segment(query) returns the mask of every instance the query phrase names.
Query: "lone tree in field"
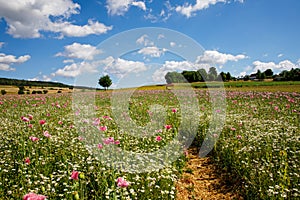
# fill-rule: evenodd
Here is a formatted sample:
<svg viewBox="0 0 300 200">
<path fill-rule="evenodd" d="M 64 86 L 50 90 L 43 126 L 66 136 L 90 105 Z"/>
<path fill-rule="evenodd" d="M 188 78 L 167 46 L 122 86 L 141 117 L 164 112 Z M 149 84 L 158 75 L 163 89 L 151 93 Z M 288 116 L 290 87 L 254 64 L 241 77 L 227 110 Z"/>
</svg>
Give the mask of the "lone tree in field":
<svg viewBox="0 0 300 200">
<path fill-rule="evenodd" d="M 111 85 L 112 83 L 112 81 L 108 75 L 104 75 L 106 76 L 103 76 L 100 78 L 98 83 L 100 83 L 98 84 L 105 88 L 106 91 Z"/>
</svg>

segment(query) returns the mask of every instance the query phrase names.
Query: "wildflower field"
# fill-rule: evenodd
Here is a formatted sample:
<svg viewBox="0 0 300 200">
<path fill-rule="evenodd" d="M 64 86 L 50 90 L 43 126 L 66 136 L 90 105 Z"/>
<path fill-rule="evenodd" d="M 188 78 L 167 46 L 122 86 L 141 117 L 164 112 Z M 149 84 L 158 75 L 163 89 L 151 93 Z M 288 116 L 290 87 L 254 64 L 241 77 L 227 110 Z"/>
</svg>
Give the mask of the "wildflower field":
<svg viewBox="0 0 300 200">
<path fill-rule="evenodd" d="M 31 195 L 38 199 L 96 199 L 176 199 L 176 193 L 175 184 L 178 179 L 187 160 L 184 146 L 178 151 L 170 151 L 160 155 L 160 159 L 167 160 L 173 152 L 180 152 L 172 162 L 168 162 L 161 166 L 157 165 L 149 166 L 135 161 L 129 170 L 113 167 L 114 163 L 123 158 L 112 152 L 133 152 L 141 154 L 158 150 L 171 143 L 173 138 L 177 136 L 182 111 L 172 91 L 166 90 L 141 90 L 135 92 L 131 98 L 128 110 L 129 114 L 121 117 L 132 119 L 141 126 L 145 126 L 150 120 L 152 113 L 150 108 L 152 104 L 158 104 L 164 107 L 166 119 L 159 129 L 153 130 L 153 134 L 137 138 L 129 132 L 120 131 L 113 115 L 110 101 L 111 92 L 97 92 L 94 109 L 96 116 L 92 118 L 82 117 L 83 110 L 72 107 L 73 97 L 71 93 L 33 95 L 4 95 L 0 97 L 0 199 L 30 199 Z M 226 112 L 226 122 L 220 135 L 207 131 L 212 113 L 211 102 L 208 90 L 198 88 L 195 92 L 199 105 L 199 123 L 193 145 L 200 147 L 206 136 L 218 139 L 210 155 L 218 166 L 227 170 L 239 180 L 239 192 L 247 199 L 298 199 L 300 195 L 299 151 L 300 143 L 300 92 L 282 92 L 226 91 L 226 109 L 220 112 Z M 91 139 L 91 134 L 97 132 L 105 137 L 98 141 L 96 135 L 93 139 L 93 145 L 87 145 Z M 140 172 L 141 168 L 150 167 L 151 170 Z M 138 163 L 140 167 L 135 168 Z"/>
</svg>

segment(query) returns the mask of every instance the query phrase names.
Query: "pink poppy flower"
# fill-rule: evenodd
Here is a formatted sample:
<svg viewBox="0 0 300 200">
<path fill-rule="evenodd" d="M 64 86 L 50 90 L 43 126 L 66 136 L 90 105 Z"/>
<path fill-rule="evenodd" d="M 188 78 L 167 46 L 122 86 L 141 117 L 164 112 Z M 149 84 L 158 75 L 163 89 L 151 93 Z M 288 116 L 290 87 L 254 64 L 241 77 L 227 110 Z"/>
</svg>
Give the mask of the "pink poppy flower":
<svg viewBox="0 0 300 200">
<path fill-rule="evenodd" d="M 28 124 L 28 127 L 31 128 L 34 126 L 32 124 Z"/>
<path fill-rule="evenodd" d="M 39 120 L 39 124 L 42 125 L 46 123 L 46 120 Z"/>
<path fill-rule="evenodd" d="M 103 116 L 104 119 L 112 120 L 112 118 L 108 116 Z"/>
<path fill-rule="evenodd" d="M 172 128 L 172 125 L 165 125 L 165 128 L 168 130 Z"/>
<path fill-rule="evenodd" d="M 79 136 L 78 139 L 79 141 L 83 141 L 85 139 L 81 136 Z"/>
<path fill-rule="evenodd" d="M 93 121 L 93 124 L 94 126 L 98 126 L 100 124 L 100 120 L 101 119 L 97 118 Z"/>
<path fill-rule="evenodd" d="M 125 188 L 129 186 L 129 182 L 124 179 L 125 178 L 120 177 L 116 179 L 118 180 L 115 182 L 117 182 L 117 186 L 123 188 Z"/>
<path fill-rule="evenodd" d="M 48 131 L 44 131 L 43 135 L 48 138 L 52 137 L 51 136 Z"/>
<path fill-rule="evenodd" d="M 64 123 L 62 121 L 58 121 L 58 125 L 59 123 L 60 125 Z"/>
<path fill-rule="evenodd" d="M 184 155 L 187 156 L 188 156 L 188 151 L 186 150 L 184 150 Z"/>
<path fill-rule="evenodd" d="M 156 141 L 158 141 L 158 142 L 162 140 L 162 137 L 160 136 L 156 136 Z"/>
<path fill-rule="evenodd" d="M 25 122 L 29 122 L 31 120 L 28 118 L 23 116 L 22 115 L 21 120 Z"/>
<path fill-rule="evenodd" d="M 98 146 L 97 144 L 98 149 L 102 149 L 103 147 L 103 145 L 99 143 Z"/>
<path fill-rule="evenodd" d="M 177 109 L 176 108 L 172 108 L 172 112 L 175 113 L 177 112 Z"/>
<path fill-rule="evenodd" d="M 237 129 L 233 127 L 232 126 L 231 130 L 234 131 Z"/>
<path fill-rule="evenodd" d="M 108 137 L 110 138 L 107 138 L 103 140 L 104 144 L 106 144 L 106 145 L 114 143 L 114 138 L 112 137 Z"/>
<path fill-rule="evenodd" d="M 119 145 L 121 143 L 119 142 L 121 141 L 117 140 L 113 142 L 115 143 L 113 144 Z"/>
<path fill-rule="evenodd" d="M 33 193 L 29 193 L 23 196 L 23 200 L 44 200 L 48 197 L 46 196 Z"/>
<path fill-rule="evenodd" d="M 101 131 L 106 131 L 107 130 L 107 126 L 100 126 L 98 129 Z"/>
<path fill-rule="evenodd" d="M 28 138 L 34 142 L 39 140 L 39 138 L 32 136 L 31 136 Z"/>
<path fill-rule="evenodd" d="M 30 158 L 28 157 L 26 159 L 25 157 L 25 162 L 28 166 L 30 163 Z"/>
<path fill-rule="evenodd" d="M 242 139 L 242 136 L 241 135 L 237 135 L 236 138 L 238 139 Z"/>
<path fill-rule="evenodd" d="M 33 115 L 29 114 L 28 115 L 29 120 L 32 120 L 33 119 Z"/>
<path fill-rule="evenodd" d="M 80 172 L 76 171 L 73 170 L 71 175 L 71 179 L 76 180 L 78 180 L 79 174 L 79 173 Z"/>
</svg>

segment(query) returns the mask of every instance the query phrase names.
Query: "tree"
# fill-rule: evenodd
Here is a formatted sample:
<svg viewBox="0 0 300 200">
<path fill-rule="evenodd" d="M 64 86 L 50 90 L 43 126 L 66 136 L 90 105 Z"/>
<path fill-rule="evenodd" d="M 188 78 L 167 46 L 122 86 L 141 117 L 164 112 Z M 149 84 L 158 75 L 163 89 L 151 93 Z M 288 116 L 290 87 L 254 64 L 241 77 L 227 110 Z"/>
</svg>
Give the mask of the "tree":
<svg viewBox="0 0 300 200">
<path fill-rule="evenodd" d="M 184 77 L 181 73 L 175 72 L 168 72 L 165 76 L 166 81 L 168 84 L 173 83 L 182 83 L 186 82 L 186 81 Z"/>
<path fill-rule="evenodd" d="M 266 78 L 266 76 L 264 72 L 262 73 L 259 69 L 256 74 L 256 78 L 260 80 L 262 80 Z"/>
<path fill-rule="evenodd" d="M 229 71 L 228 73 L 227 71 L 226 76 L 226 80 L 229 81 L 233 78 L 232 77 Z"/>
<path fill-rule="evenodd" d="M 197 82 L 201 80 L 200 74 L 198 72 L 194 71 L 184 71 L 181 73 L 187 81 L 191 83 L 192 82 Z"/>
<path fill-rule="evenodd" d="M 208 76 L 208 75 L 205 69 L 202 68 L 196 71 L 201 75 L 200 81 L 201 81 L 203 82 L 207 80 Z"/>
<path fill-rule="evenodd" d="M 210 81 L 214 81 L 217 77 L 218 76 L 217 71 L 215 67 L 210 67 L 209 70 L 208 74 L 208 78 Z"/>
<path fill-rule="evenodd" d="M 226 74 L 223 72 L 222 71 L 219 75 L 220 82 L 221 81 L 226 81 Z"/>
<path fill-rule="evenodd" d="M 251 76 L 247 75 L 243 77 L 244 82 L 245 81 L 249 81 L 250 79 L 250 77 Z"/>
<path fill-rule="evenodd" d="M 265 71 L 264 72 L 267 78 L 268 77 L 272 77 L 273 76 L 273 72 L 272 69 L 268 69 Z"/>
<path fill-rule="evenodd" d="M 256 77 L 256 79 L 260 79 L 261 77 L 261 71 L 259 70 L 257 70 Z"/>
<path fill-rule="evenodd" d="M 102 76 L 99 80 L 99 82 L 98 82 L 100 86 L 104 87 L 106 91 L 111 85 L 112 83 L 112 81 L 109 76 L 110 75 L 104 75 L 106 76 Z"/>
</svg>

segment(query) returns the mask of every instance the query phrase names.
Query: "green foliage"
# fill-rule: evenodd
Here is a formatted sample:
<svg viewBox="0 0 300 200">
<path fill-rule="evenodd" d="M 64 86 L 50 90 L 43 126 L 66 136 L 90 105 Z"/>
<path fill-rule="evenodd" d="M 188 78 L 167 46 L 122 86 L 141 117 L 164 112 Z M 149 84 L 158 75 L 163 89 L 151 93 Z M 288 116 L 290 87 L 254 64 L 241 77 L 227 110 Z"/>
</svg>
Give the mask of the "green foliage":
<svg viewBox="0 0 300 200">
<path fill-rule="evenodd" d="M 38 90 L 36 90 L 38 91 L 34 90 L 33 89 L 32 94 L 43 94 L 43 92 Z"/>
<path fill-rule="evenodd" d="M 165 76 L 166 81 L 168 84 L 173 83 L 182 83 L 187 82 L 182 74 L 177 72 L 168 72 Z"/>
<path fill-rule="evenodd" d="M 1 94 L 4 95 L 7 93 L 6 90 L 1 90 Z"/>
<path fill-rule="evenodd" d="M 226 81 L 226 73 L 222 72 L 219 74 L 219 80 Z"/>
<path fill-rule="evenodd" d="M 166 118 L 165 123 L 173 126 L 169 131 L 162 125 L 161 129 L 149 136 L 138 138 L 129 131 L 120 131 L 116 117 L 112 116 L 111 103 L 111 93 L 102 92 L 89 96 L 85 93 L 82 99 L 86 103 L 85 98 L 92 98 L 97 108 L 97 116 L 84 117 L 85 109 L 73 110 L 71 105 L 72 99 L 72 94 L 59 95 L 57 94 L 45 95 L 41 98 L 31 95 L 18 96 L 12 99 L 9 95 L 0 96 L 0 136 L 1 140 L 0 147 L 0 199 L 22 199 L 23 195 L 29 192 L 35 192 L 46 196 L 50 199 L 161 199 L 174 199 L 176 191 L 174 185 L 179 176 L 186 159 L 183 155 L 165 168 L 159 169 L 155 165 L 155 171 L 147 173 L 129 173 L 109 167 L 114 156 L 119 156 L 125 151 L 144 153 L 164 148 L 166 144 L 178 136 L 177 127 L 182 126 L 180 122 L 182 111 L 173 93 L 165 90 L 137 91 L 131 97 L 127 116 L 142 126 L 152 121 L 155 114 L 148 111 L 152 105 L 161 105 L 166 108 Z M 299 195 L 299 129 L 300 125 L 299 116 L 300 94 L 296 92 L 243 92 L 235 91 L 226 93 L 227 109 L 217 112 L 226 112 L 226 122 L 211 155 L 214 161 L 231 174 L 238 180 L 239 190 L 246 199 L 297 199 Z M 204 90 L 195 90 L 195 97 L 198 101 L 201 110 L 196 140 L 193 144 L 201 145 L 206 136 L 216 138 L 215 132 L 209 133 L 210 120 L 215 112 L 208 91 Z M 89 135 L 95 135 L 93 130 L 97 131 L 96 140 L 102 133 L 105 138 L 112 137 L 121 144 L 103 145 L 102 149 L 85 142 Z M 126 188 L 117 187 L 116 180 L 119 176 L 125 178 L 131 184 Z M 287 82 L 245 82 L 251 84 L 290 84 Z M 71 180 L 70 176 L 73 170 L 79 171 L 79 180 Z M 100 152 L 107 160 L 102 162 L 91 151 Z M 157 157 L 163 160 L 175 152 L 171 151 Z M 30 141 L 29 136 L 39 137 L 38 141 Z M 97 129 L 101 126 L 106 126 L 107 130 L 102 132 Z M 155 140 L 157 134 L 163 138 L 160 142 Z M 40 125 L 39 120 L 46 120 L 46 124 Z M 27 117 L 29 121 L 21 121 L 22 116 Z M 113 150 L 119 150 L 117 155 L 111 154 Z M 30 164 L 25 163 L 26 158 L 30 158 Z M 45 132 L 49 133 L 52 137 L 46 137 Z M 224 85 L 235 84 L 227 81 Z M 182 90 L 183 98 L 187 94 Z M 171 108 L 177 108 L 175 114 Z M 93 122 L 100 122 L 95 127 Z M 74 119 L 79 122 L 74 125 Z M 188 168 L 186 172 L 193 173 Z"/>
<path fill-rule="evenodd" d="M 203 82 L 207 80 L 208 76 L 208 75 L 205 69 L 202 68 L 196 71 L 200 74 L 200 77 L 201 75 L 200 81 Z"/>
<path fill-rule="evenodd" d="M 100 77 L 100 78 L 98 82 L 99 85 L 105 88 L 106 91 L 111 85 L 112 83 L 111 77 L 110 79 L 109 75 L 107 75 Z"/>
<path fill-rule="evenodd" d="M 181 73 L 187 81 L 191 83 L 192 82 L 199 82 L 201 79 L 201 75 L 196 71 L 184 71 Z"/>
<path fill-rule="evenodd" d="M 249 81 L 250 80 L 250 76 L 249 75 L 245 75 L 247 76 L 244 76 L 243 80 L 245 81 Z"/>
<path fill-rule="evenodd" d="M 19 86 L 19 90 L 20 90 L 24 91 L 25 89 L 25 87 L 23 86 Z"/>
<path fill-rule="evenodd" d="M 176 102 L 169 100 L 174 98 L 174 94 L 163 91 L 157 93 L 138 93 L 133 95 L 130 113 L 134 120 L 146 122 L 149 116 L 147 111 L 153 100 L 170 107 L 166 114 L 168 123 L 172 124 L 172 129 L 168 130 L 161 126 L 162 131 L 158 132 L 153 136 L 142 138 L 138 138 L 126 131 L 121 134 L 114 119 L 106 119 L 107 115 L 111 117 L 110 104 L 110 93 L 98 92 L 95 105 L 101 109 L 97 113 L 100 124 L 95 126 L 82 120 L 96 121 L 94 117 L 86 119 L 80 114 L 76 115 L 72 108 L 72 94 L 63 95 L 53 94 L 37 98 L 32 95 L 20 96 L 16 99 L 6 96 L 0 97 L 0 113 L 0 125 L 1 129 L 0 134 L 1 141 L 0 146 L 0 155 L 1 159 L 0 166 L 0 199 L 22 199 L 22 195 L 32 192 L 42 194 L 49 197 L 46 199 L 80 199 L 84 200 L 97 199 L 174 199 L 176 195 L 175 182 L 178 178 L 180 169 L 184 166 L 185 159 L 183 152 L 179 152 L 178 160 L 161 169 L 154 165 L 153 172 L 135 173 L 129 173 L 110 167 L 109 163 L 103 162 L 88 150 L 85 142 L 88 138 L 88 133 L 98 133 L 97 138 L 104 137 L 113 137 L 121 143 L 105 145 L 101 139 L 100 141 L 103 145 L 102 149 L 92 147 L 91 151 L 102 152 L 106 159 L 113 159 L 113 150 L 116 150 L 118 156 L 125 150 L 130 150 L 141 153 L 161 149 L 176 136 L 177 113 L 173 113 L 171 108 L 177 108 Z M 127 188 L 118 187 L 116 179 L 122 177 L 131 183 Z M 70 179 L 73 169 L 79 172 L 78 180 Z M 106 126 L 108 131 L 102 132 L 98 131 L 98 126 Z M 174 150 L 165 155 L 160 154 L 162 161 L 169 155 L 173 154 Z M 38 137 L 39 141 L 31 141 L 30 136 Z M 163 139 L 159 142 L 155 140 L 157 134 Z M 82 99 L 95 97 L 84 94 Z M 40 125 L 39 120 L 46 120 L 46 124 Z M 74 124 L 74 118 L 79 118 L 78 124 Z M 29 121 L 22 121 L 22 116 L 27 117 Z M 25 162 L 28 157 L 31 163 Z M 79 127 L 89 127 L 84 130 Z M 46 136 L 45 132 L 51 135 Z"/>
<path fill-rule="evenodd" d="M 19 86 L 18 94 L 20 95 L 25 94 L 24 89 L 25 91 L 25 87 L 23 86 Z"/>
<path fill-rule="evenodd" d="M 229 81 L 233 78 L 232 77 L 229 71 L 228 73 L 227 71 L 226 76 L 226 80 Z"/>
<path fill-rule="evenodd" d="M 280 76 L 283 78 L 279 80 L 286 81 L 300 81 L 300 68 L 295 68 L 297 69 L 292 69 L 289 71 L 285 70 L 280 73 L 279 76 Z"/>
<path fill-rule="evenodd" d="M 45 87 L 71 87 L 67 85 L 66 84 L 54 82 L 42 81 L 36 81 L 22 80 L 6 78 L 0 78 L 0 85 L 5 85 L 22 86 L 27 86 L 32 87 L 30 86 Z"/>
<path fill-rule="evenodd" d="M 268 78 L 273 76 L 273 72 L 272 69 L 266 69 L 268 70 L 264 71 L 264 74 L 267 76 L 265 77 L 269 77 Z"/>
<path fill-rule="evenodd" d="M 213 81 L 218 77 L 217 70 L 215 67 L 210 67 L 208 73 L 208 79 L 209 81 Z"/>
</svg>

